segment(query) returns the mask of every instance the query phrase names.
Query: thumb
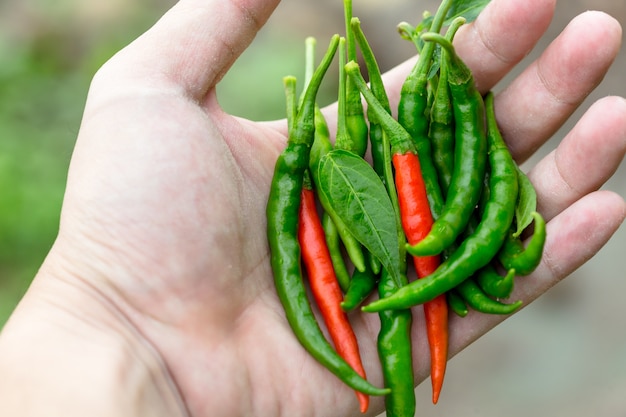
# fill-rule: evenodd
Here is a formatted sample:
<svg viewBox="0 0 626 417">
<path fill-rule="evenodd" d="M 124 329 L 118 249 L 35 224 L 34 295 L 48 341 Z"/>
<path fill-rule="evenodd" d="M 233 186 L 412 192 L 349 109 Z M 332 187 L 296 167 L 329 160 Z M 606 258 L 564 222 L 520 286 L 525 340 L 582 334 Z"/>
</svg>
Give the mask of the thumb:
<svg viewBox="0 0 626 417">
<path fill-rule="evenodd" d="M 168 86 L 178 89 L 182 88 L 184 93 L 197 100 L 201 100 L 217 83 L 234 62 L 252 41 L 258 32 L 281 0 L 180 0 L 149 30 L 117 54 L 101 68 L 97 77 L 108 79 L 106 87 L 110 94 L 111 79 L 127 88 L 129 84 L 138 87 Z"/>
</svg>

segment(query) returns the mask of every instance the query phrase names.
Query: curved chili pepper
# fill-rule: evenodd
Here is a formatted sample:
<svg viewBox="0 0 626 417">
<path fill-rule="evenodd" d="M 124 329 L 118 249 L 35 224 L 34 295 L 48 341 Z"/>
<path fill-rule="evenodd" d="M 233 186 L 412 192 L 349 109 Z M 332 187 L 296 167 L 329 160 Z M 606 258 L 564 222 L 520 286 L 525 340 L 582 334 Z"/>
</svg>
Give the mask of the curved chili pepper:
<svg viewBox="0 0 626 417">
<path fill-rule="evenodd" d="M 476 228 L 442 264 L 429 276 L 412 282 L 387 298 L 377 300 L 363 307 L 362 311 L 375 312 L 387 309 L 405 308 L 426 302 L 454 288 L 492 260 L 500 248 L 512 223 L 518 191 L 518 185 L 515 164 L 499 132 L 491 130 L 487 136 L 489 141 L 489 162 L 491 169 L 489 181 L 490 192 L 480 221 Z M 487 94 L 486 102 L 493 101 L 492 94 Z M 412 253 L 413 246 L 407 245 L 407 252 Z"/>
<path fill-rule="evenodd" d="M 285 311 L 286 318 L 294 333 L 304 348 L 319 362 L 352 388 L 370 395 L 385 395 L 389 393 L 388 389 L 377 388 L 361 377 L 333 348 L 325 338 L 314 316 L 306 293 L 301 270 L 301 253 L 297 235 L 299 206 L 304 173 L 308 167 L 310 150 L 314 136 L 314 118 L 315 98 L 323 77 L 331 62 L 338 44 L 338 36 L 334 36 L 331 41 L 327 53 L 314 74 L 305 93 L 303 101 L 289 136 L 286 147 L 277 159 L 272 180 L 266 209 L 268 241 L 276 291 Z"/>
<path fill-rule="evenodd" d="M 537 212 L 533 212 L 534 223 L 534 232 L 529 242 L 525 248 L 521 239 L 513 237 L 512 232 L 508 234 L 506 239 L 498 255 L 500 261 L 505 268 L 510 268 L 515 269 L 518 275 L 528 275 L 533 272 L 541 261 L 546 238 L 546 228 L 545 219 Z"/>
<path fill-rule="evenodd" d="M 473 279 L 471 278 L 464 281 L 456 287 L 456 289 L 470 307 L 479 312 L 490 314 L 500 314 L 505 315 L 510 314 L 517 310 L 522 305 L 522 301 L 520 300 L 510 304 L 501 303 L 488 297 L 487 295 Z"/>
<path fill-rule="evenodd" d="M 424 40 L 436 42 L 446 49 L 446 62 L 448 66 L 448 83 L 453 101 L 455 128 L 455 158 L 453 171 L 445 205 L 441 214 L 437 219 L 429 235 L 411 249 L 411 253 L 422 256 L 438 254 L 451 245 L 467 225 L 481 194 L 483 181 L 485 174 L 487 154 L 487 146 L 484 103 L 481 94 L 476 88 L 471 71 L 456 54 L 450 41 L 438 34 L 429 33 L 422 36 Z"/>
<path fill-rule="evenodd" d="M 456 314 L 461 317 L 465 317 L 469 312 L 466 303 L 462 297 L 453 289 L 446 292 L 446 297 L 448 304 L 449 308 Z"/>
<path fill-rule="evenodd" d="M 368 265 L 365 271 L 362 272 L 355 269 L 350 279 L 349 285 L 340 304 L 342 309 L 347 312 L 354 310 L 356 308 L 376 289 L 379 279 L 378 275 Z"/>
<path fill-rule="evenodd" d="M 509 269 L 504 276 L 500 275 L 492 264 L 489 263 L 475 273 L 474 277 L 477 283 L 486 294 L 492 297 L 505 299 L 509 297 L 514 287 L 514 280 L 516 273 L 516 269 Z"/>
<path fill-rule="evenodd" d="M 302 253 L 302 259 L 307 273 L 311 291 L 325 323 L 330 336 L 339 355 L 347 361 L 361 377 L 366 378 L 358 346 L 358 342 L 347 316 L 340 306 L 343 295 L 335 275 L 330 254 L 326 245 L 324 232 L 317 211 L 315 193 L 311 188 L 306 186 L 306 182 L 302 190 L 299 217 L 298 238 Z M 360 404 L 360 409 L 363 414 L 367 411 L 369 404 L 369 397 L 357 390 L 356 394 Z"/>
</svg>

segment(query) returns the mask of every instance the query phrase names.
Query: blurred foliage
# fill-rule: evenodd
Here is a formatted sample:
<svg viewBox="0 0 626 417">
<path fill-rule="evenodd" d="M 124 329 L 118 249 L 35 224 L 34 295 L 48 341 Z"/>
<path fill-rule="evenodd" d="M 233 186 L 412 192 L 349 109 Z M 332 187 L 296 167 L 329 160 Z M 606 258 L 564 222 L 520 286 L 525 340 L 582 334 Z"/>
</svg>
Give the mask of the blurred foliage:
<svg viewBox="0 0 626 417">
<path fill-rule="evenodd" d="M 55 237 L 64 184 L 65 173 L 79 121 L 81 103 L 84 99 L 86 77 L 78 71 L 68 71 L 58 55 L 54 43 L 45 38 L 26 45 L 3 42 L 0 46 L 2 61 L 0 72 L 0 194 L 0 324 L 4 321 L 27 286 Z"/>
<path fill-rule="evenodd" d="M 280 27 L 266 26 L 259 34 L 252 45 L 239 58 L 217 87 L 218 99 L 222 107 L 229 113 L 255 120 L 271 120 L 285 118 L 285 96 L 282 80 L 285 75 L 292 75 L 296 77 L 299 91 L 303 87 L 305 60 L 305 37 L 284 32 Z M 318 94 L 318 103 L 323 106 L 336 100 L 338 79 L 332 77 L 338 70 L 334 68 L 325 79 Z M 316 54 L 318 61 L 325 52 L 328 45 L 328 39 L 317 39 Z M 336 59 L 333 65 L 337 65 Z"/>
<path fill-rule="evenodd" d="M 15 35 L 3 24 L 0 31 L 0 328 L 30 283 L 55 239 L 69 161 L 78 130 L 90 79 L 97 68 L 145 25 L 146 17 L 128 19 L 127 28 L 117 28 L 92 39 L 77 31 L 77 26 L 63 23 L 68 17 L 62 13 L 53 15 L 58 21 L 55 25 L 35 24 L 28 33 Z"/>
</svg>

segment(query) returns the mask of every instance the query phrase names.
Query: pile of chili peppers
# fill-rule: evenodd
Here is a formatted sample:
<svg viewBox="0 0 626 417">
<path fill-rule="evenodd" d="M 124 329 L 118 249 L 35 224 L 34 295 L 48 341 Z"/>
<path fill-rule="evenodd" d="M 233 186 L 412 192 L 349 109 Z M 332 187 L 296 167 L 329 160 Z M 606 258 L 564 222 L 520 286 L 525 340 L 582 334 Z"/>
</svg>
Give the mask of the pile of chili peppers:
<svg viewBox="0 0 626 417">
<path fill-rule="evenodd" d="M 288 321 L 300 343 L 320 363 L 355 390 L 362 413 L 368 409 L 369 395 L 384 395 L 387 416 L 414 416 L 416 407 L 411 350 L 412 306 L 423 305 L 430 351 L 433 403 L 438 402 L 448 358 L 448 311 L 464 317 L 470 309 L 489 314 L 510 314 L 520 307 L 521 301 L 508 303 L 516 276 L 530 274 L 540 262 L 546 237 L 544 220 L 536 210 L 536 191 L 511 156 L 497 125 L 492 92 L 481 96 L 475 85 L 472 73 L 456 53 L 452 42 L 459 27 L 477 16 L 457 13 L 454 0 L 444 0 L 434 16 L 426 16 L 417 27 L 401 22 L 400 33 L 416 45 L 420 57 L 403 84 L 397 114 L 393 117 L 378 65 L 357 18 L 353 18 L 351 0 L 345 0 L 346 36 L 334 35 L 321 62 L 315 68 L 315 40 L 307 38 L 306 81 L 303 93 L 297 98 L 295 77 L 284 77 L 289 129 L 288 144 L 277 160 L 267 206 L 267 227 L 275 285 Z M 349 316 L 358 310 L 378 313 L 380 320 L 378 347 L 385 387 L 379 388 L 368 383 Z M 339 60 L 338 120 L 334 143 L 316 99 L 318 89 L 336 55 Z M 305 277 L 333 344 L 327 341 L 315 316 L 307 292 Z M 369 79 L 368 86 L 357 63 L 357 46 L 361 53 Z M 364 303 L 376 291 L 379 299 Z M 414 270 L 408 267 L 407 257 L 413 261 Z M 364 159 L 369 147 L 371 160 Z"/>
</svg>

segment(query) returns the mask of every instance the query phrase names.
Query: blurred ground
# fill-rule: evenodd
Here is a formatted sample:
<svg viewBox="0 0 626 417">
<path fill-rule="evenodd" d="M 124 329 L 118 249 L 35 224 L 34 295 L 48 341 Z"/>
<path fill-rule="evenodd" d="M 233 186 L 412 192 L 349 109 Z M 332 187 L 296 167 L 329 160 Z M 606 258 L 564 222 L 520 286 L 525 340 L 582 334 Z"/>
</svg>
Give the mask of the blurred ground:
<svg viewBox="0 0 626 417">
<path fill-rule="evenodd" d="M 491 416 L 526 417 L 532 415 L 559 417 L 626 416 L 626 304 L 622 301 L 626 290 L 624 251 L 626 244 L 626 229 L 622 227 L 607 246 L 590 262 L 542 297 L 451 360 L 443 394 L 437 407 L 430 405 L 430 381 L 417 388 L 419 415 L 425 417 L 452 416 Z M 0 274 L 0 313 L 10 310 L 28 283 L 9 282 L 19 268 L 11 263 L 27 251 L 20 274 L 31 278 L 52 239 L 63 186 L 64 171 L 75 136 L 90 75 L 113 52 L 147 28 L 172 2 L 156 0 L 129 3 L 118 0 L 100 3 L 69 0 L 50 2 L 43 0 L 0 0 L 0 82 L 3 76 L 12 83 L 0 84 L 0 89 L 16 83 L 5 74 L 23 72 L 19 59 L 20 45 L 37 45 L 41 48 L 52 48 L 56 61 L 35 61 L 56 68 L 35 99 L 15 93 L 10 109 L 31 107 L 48 114 L 49 118 L 30 124 L 29 130 L 20 130 L 19 144 L 23 157 L 16 182 L 3 183 L 3 192 L 16 184 L 32 192 L 20 196 L 20 204 L 0 205 L 0 210 L 12 210 L 20 230 L 48 231 L 43 242 L 35 244 L 23 236 L 6 232 L 11 225 L 0 224 L 4 252 Z M 343 29 L 342 3 L 335 0 L 289 0 L 282 3 L 255 41 L 219 87 L 220 100 L 227 109 L 243 116 L 261 119 L 282 117 L 284 102 L 281 79 L 286 74 L 301 75 L 303 40 L 310 35 L 317 37 L 322 46 L 331 34 Z M 398 38 L 395 27 L 399 21 L 418 22 L 422 10 L 434 10 L 439 2 L 406 0 L 354 0 L 354 14 L 360 18 L 382 68 L 387 69 L 413 55 L 413 46 Z M 574 16 L 589 9 L 604 10 L 626 25 L 626 0 L 561 0 L 558 4 L 555 20 L 541 42 L 525 62 L 534 59 Z M 611 94 L 626 96 L 626 58 L 622 51 L 611 71 L 565 127 L 539 153 L 538 157 L 552 150 L 578 117 L 598 98 Z M 605 186 L 626 197 L 626 165 Z M 6 122 L 0 124 L 0 143 L 11 142 Z M 69 95 L 73 95 L 62 113 L 54 106 Z M 43 92 L 52 96 L 54 104 L 41 107 Z M 46 171 L 38 171 L 42 158 L 56 158 L 52 163 L 46 159 Z M 60 128 L 58 137 L 48 137 L 54 123 Z M 25 110 L 17 115 L 28 122 L 34 119 Z M 84 75 L 71 78 L 54 75 L 78 72 Z M 47 214 L 41 216 L 37 210 L 47 202 Z M 0 157 L 0 167 L 15 168 Z M 2 147 L 4 154 L 19 147 Z M 324 100 L 333 100 L 331 88 Z M 0 96 L 6 96 L 9 90 L 2 90 Z"/>
</svg>

